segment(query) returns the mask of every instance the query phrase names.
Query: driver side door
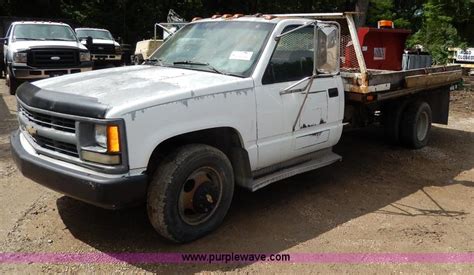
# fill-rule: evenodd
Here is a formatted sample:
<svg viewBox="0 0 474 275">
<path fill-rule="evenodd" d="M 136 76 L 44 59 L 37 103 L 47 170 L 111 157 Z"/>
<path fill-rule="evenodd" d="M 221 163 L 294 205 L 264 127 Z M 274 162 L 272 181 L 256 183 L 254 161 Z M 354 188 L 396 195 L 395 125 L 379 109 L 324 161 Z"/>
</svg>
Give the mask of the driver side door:
<svg viewBox="0 0 474 275">
<path fill-rule="evenodd" d="M 256 88 L 257 105 L 258 165 L 259 169 L 284 162 L 300 156 L 332 146 L 331 141 L 331 136 L 337 135 L 340 127 L 338 122 L 341 116 L 340 107 L 343 100 L 343 91 L 342 82 L 339 75 L 329 73 L 310 79 L 314 72 L 315 38 L 314 26 L 309 26 L 295 30 L 299 25 L 288 25 L 281 33 L 294 31 L 283 36 L 279 40 L 265 71 L 262 81 L 262 86 Z M 335 62 L 339 62 L 337 57 Z"/>
</svg>

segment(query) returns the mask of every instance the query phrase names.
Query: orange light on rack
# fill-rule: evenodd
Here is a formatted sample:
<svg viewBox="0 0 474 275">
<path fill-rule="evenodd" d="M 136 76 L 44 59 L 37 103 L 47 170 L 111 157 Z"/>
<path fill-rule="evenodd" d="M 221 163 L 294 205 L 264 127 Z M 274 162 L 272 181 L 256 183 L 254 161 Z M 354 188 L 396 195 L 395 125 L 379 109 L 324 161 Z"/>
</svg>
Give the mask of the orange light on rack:
<svg viewBox="0 0 474 275">
<path fill-rule="evenodd" d="M 381 28 L 392 28 L 392 29 L 394 28 L 394 24 L 393 21 L 389 20 L 381 20 L 379 21 L 378 22 L 378 26 L 379 30 Z"/>
</svg>

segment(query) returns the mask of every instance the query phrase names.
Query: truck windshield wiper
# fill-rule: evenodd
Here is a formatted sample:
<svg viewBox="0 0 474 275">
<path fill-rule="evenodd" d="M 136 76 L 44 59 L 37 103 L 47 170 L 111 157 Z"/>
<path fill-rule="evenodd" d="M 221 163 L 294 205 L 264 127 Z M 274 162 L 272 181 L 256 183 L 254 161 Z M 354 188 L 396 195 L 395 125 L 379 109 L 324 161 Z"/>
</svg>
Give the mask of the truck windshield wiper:
<svg viewBox="0 0 474 275">
<path fill-rule="evenodd" d="M 16 37 L 13 39 L 18 40 L 26 40 L 30 41 L 39 40 L 43 40 L 45 39 L 33 38 L 19 37 L 20 38 Z"/>
<path fill-rule="evenodd" d="M 185 61 L 179 61 L 173 62 L 173 65 L 189 65 L 204 66 L 216 73 L 225 75 L 229 75 L 226 73 L 222 72 L 211 65 L 209 63 L 187 60 Z"/>
<path fill-rule="evenodd" d="M 48 40 L 53 41 L 76 41 L 74 40 L 68 39 L 54 38 L 48 38 Z"/>
</svg>

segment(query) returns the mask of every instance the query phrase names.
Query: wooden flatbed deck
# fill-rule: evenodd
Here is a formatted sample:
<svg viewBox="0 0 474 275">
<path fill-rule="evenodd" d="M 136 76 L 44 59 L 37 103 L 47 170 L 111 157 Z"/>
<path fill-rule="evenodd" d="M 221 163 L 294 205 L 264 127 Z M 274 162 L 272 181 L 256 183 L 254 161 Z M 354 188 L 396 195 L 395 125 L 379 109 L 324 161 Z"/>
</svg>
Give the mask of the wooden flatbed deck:
<svg viewBox="0 0 474 275">
<path fill-rule="evenodd" d="M 349 100 L 361 102 L 369 102 L 377 100 L 383 100 L 392 99 L 401 96 L 435 88 L 454 84 L 462 80 L 462 70 L 460 65 L 449 65 L 447 66 L 437 66 L 419 69 L 400 71 L 367 70 L 366 74 L 350 70 L 341 72 L 344 82 L 344 88 Z"/>
</svg>

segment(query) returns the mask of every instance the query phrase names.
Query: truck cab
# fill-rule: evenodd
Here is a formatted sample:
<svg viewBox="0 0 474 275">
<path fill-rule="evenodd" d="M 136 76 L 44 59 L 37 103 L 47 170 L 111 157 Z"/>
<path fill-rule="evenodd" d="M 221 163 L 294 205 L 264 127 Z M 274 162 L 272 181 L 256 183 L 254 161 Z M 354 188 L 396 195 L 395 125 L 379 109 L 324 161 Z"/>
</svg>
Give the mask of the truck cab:
<svg viewBox="0 0 474 275">
<path fill-rule="evenodd" d="M 7 72 L 7 85 L 9 85 L 10 94 L 15 94 L 16 89 L 22 82 L 38 80 L 51 77 L 87 71 L 92 70 L 92 65 L 89 52 L 77 39 L 74 32 L 68 24 L 61 23 L 30 21 L 13 22 L 7 32 L 3 42 L 4 60 Z"/>
<path fill-rule="evenodd" d="M 359 60 L 361 73 L 342 75 L 340 71 L 341 26 L 330 18 L 345 19 L 345 14 L 330 15 L 328 20 L 316 19 L 324 15 L 258 15 L 254 16 L 226 15 L 194 21 L 173 34 L 143 65 L 109 69 L 68 76 L 22 85 L 17 94 L 20 128 L 12 134 L 11 145 L 14 158 L 24 175 L 52 189 L 97 206 L 114 209 L 145 202 L 150 222 L 161 236 L 175 242 L 188 242 L 208 234 L 222 222 L 230 206 L 235 185 L 254 191 L 273 182 L 340 161 L 341 157 L 331 151 L 341 137 L 345 116 L 371 112 L 376 119 L 385 105 L 374 100 L 383 95 L 392 100 L 401 94 L 409 96 L 427 87 L 425 81 L 422 89 L 417 86 L 422 78 L 413 71 L 409 82 L 410 88 L 397 90 L 401 86 L 382 83 L 403 77 L 394 73 L 377 78 L 377 87 L 373 87 L 372 77 L 365 77 L 363 60 Z M 397 115 L 391 125 L 402 126 L 402 138 L 406 140 L 412 137 L 418 141 L 418 149 L 426 144 L 431 122 L 431 106 L 418 98 L 414 101 L 397 98 L 390 106 Z M 444 87 L 457 79 L 452 70 L 446 71 L 447 77 L 435 83 Z M 348 100 L 354 100 L 349 113 L 345 111 Z M 429 79 L 442 79 L 445 70 Z M 352 18 L 347 16 L 350 28 L 353 24 Z M 443 107 L 444 102 L 432 101 Z M 421 134 L 413 134 L 418 128 Z"/>
<path fill-rule="evenodd" d="M 78 37 L 82 44 L 87 47 L 90 51 L 92 56 L 92 60 L 94 61 L 94 65 L 99 66 L 119 66 L 123 64 L 122 57 L 122 49 L 119 43 L 114 39 L 112 35 L 109 30 L 104 29 L 90 28 L 76 28 L 75 30 Z"/>
</svg>

